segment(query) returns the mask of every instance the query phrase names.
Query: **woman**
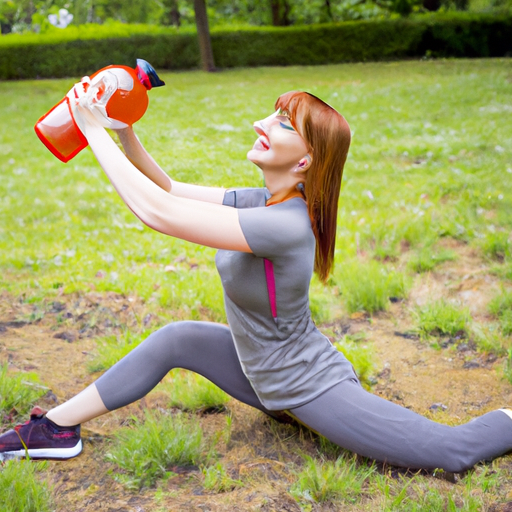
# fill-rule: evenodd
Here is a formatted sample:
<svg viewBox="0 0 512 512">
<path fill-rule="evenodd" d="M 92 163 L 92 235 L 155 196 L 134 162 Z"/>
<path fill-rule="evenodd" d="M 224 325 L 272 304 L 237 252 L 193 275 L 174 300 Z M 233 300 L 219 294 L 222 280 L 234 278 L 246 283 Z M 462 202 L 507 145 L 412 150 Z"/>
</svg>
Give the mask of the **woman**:
<svg viewBox="0 0 512 512">
<path fill-rule="evenodd" d="M 36 409 L 28 422 L 0 436 L 0 451 L 4 457 L 25 456 L 25 446 L 32 458 L 71 458 L 81 453 L 80 424 L 145 396 L 172 368 L 181 367 L 200 373 L 234 397 L 276 418 L 285 412 L 338 445 L 372 459 L 399 466 L 462 472 L 481 460 L 494 458 L 512 449 L 511 410 L 496 410 L 459 427 L 440 425 L 363 390 L 350 364 L 313 325 L 308 304 L 308 289 L 313 270 L 325 281 L 333 264 L 337 209 L 341 179 L 350 141 L 350 130 L 344 118 L 321 100 L 305 92 L 289 92 L 277 99 L 275 113 L 253 125 L 259 137 L 247 157 L 263 171 L 266 188 L 233 190 L 195 186 L 171 181 L 143 148 L 130 127 L 118 132 L 128 160 L 92 114 L 78 107 L 75 117 L 101 166 L 128 207 L 148 226 L 168 235 L 219 249 L 216 262 L 222 281 L 229 327 L 205 322 L 177 322 L 160 329 L 76 397 L 45 414 Z"/>
</svg>

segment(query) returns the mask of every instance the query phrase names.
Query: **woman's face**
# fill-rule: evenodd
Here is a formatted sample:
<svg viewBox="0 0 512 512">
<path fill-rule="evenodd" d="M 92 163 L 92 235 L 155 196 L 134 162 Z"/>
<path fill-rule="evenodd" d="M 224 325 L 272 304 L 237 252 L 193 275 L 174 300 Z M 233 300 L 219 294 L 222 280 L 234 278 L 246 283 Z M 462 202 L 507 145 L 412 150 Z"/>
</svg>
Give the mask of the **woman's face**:
<svg viewBox="0 0 512 512">
<path fill-rule="evenodd" d="M 259 167 L 264 171 L 289 171 L 296 168 L 300 160 L 304 158 L 308 152 L 307 146 L 305 142 L 298 132 L 294 129 L 286 112 L 279 110 L 274 113 L 263 120 L 255 122 L 253 126 L 256 132 L 259 136 L 252 148 L 247 154 L 247 158 Z"/>
</svg>

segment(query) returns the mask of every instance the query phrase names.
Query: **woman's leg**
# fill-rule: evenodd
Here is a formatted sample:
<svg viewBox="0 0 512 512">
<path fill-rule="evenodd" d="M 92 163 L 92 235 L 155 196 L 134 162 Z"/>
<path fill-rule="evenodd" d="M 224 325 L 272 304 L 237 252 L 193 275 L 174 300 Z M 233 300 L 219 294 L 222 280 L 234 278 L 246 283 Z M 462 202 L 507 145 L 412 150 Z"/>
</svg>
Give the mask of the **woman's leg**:
<svg viewBox="0 0 512 512">
<path fill-rule="evenodd" d="M 168 325 L 152 334 L 136 348 L 101 376 L 97 381 L 71 400 L 51 410 L 46 417 L 60 425 L 76 425 L 104 413 L 121 407 L 141 398 L 154 388 L 172 368 L 182 368 L 191 370 L 204 376 L 233 397 L 274 417 L 275 413 L 266 410 L 260 402 L 241 368 L 229 328 L 218 324 L 203 322 L 177 322 Z"/>
<path fill-rule="evenodd" d="M 290 411 L 298 420 L 342 447 L 366 457 L 398 466 L 419 469 L 432 469 L 441 468 L 449 472 L 461 472 L 470 468 L 477 462 L 494 458 L 512 450 L 512 422 L 509 416 L 502 411 L 495 411 L 477 418 L 464 425 L 453 427 L 443 425 L 427 419 L 407 409 L 367 392 L 357 382 L 348 380 L 337 385 L 309 403 Z"/>
</svg>

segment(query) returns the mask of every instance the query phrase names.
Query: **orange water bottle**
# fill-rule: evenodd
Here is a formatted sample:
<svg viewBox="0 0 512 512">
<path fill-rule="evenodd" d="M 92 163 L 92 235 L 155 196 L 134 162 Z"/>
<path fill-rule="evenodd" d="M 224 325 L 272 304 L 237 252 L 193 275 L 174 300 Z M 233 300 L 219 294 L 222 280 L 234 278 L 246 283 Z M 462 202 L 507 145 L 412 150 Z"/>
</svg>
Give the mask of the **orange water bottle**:
<svg viewBox="0 0 512 512">
<path fill-rule="evenodd" d="M 101 69 L 89 77 L 83 77 L 82 82 L 83 88 L 86 94 L 85 102 L 101 120 L 103 125 L 115 129 L 123 128 L 136 122 L 143 116 L 147 109 L 148 103 L 147 91 L 152 88 L 164 85 L 151 65 L 142 59 L 137 59 L 137 65 L 135 69 L 129 67 L 112 65 Z M 70 101 L 78 101 L 78 97 L 73 98 L 75 87 L 66 96 L 47 113 L 39 119 L 35 126 L 36 133 L 45 146 L 58 158 L 66 163 L 88 145 L 87 140 L 74 120 Z"/>
</svg>

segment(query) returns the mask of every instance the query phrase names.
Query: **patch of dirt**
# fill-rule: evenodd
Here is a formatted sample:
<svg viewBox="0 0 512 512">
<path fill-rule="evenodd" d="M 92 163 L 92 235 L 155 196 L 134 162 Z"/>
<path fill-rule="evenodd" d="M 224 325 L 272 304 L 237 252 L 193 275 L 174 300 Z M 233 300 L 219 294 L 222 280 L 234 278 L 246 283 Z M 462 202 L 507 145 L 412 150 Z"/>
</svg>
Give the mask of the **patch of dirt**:
<svg viewBox="0 0 512 512">
<path fill-rule="evenodd" d="M 229 469 L 231 477 L 242 481 L 244 485 L 224 493 L 209 493 L 203 489 L 201 471 L 197 468 L 176 469 L 177 475 L 161 485 L 161 490 L 128 491 L 111 477 L 116 468 L 105 459 L 111 435 L 132 415 L 141 415 L 145 408 L 165 407 L 165 399 L 156 389 L 143 400 L 90 422 L 83 426 L 85 449 L 81 457 L 65 462 L 51 462 L 43 477 L 53 485 L 57 512 L 242 511 L 299 511 L 300 507 L 288 492 L 293 482 L 292 468 L 301 462 L 301 453 L 316 454 L 319 446 L 318 439 L 304 428 L 276 423 L 259 412 L 232 400 L 225 413 L 201 415 L 201 425 L 208 434 L 224 429 L 226 413 L 232 416 L 232 433 L 230 441 L 221 448 L 222 463 Z M 445 263 L 434 272 L 417 277 L 407 301 L 392 304 L 390 310 L 369 319 L 361 315 L 340 318 L 338 331 L 352 333 L 365 331 L 367 343 L 373 344 L 378 364 L 373 392 L 440 422 L 458 424 L 489 411 L 512 405 L 512 385 L 502 376 L 503 358 L 478 352 L 469 340 L 446 340 L 444 348 L 438 349 L 412 335 L 411 309 L 427 301 L 443 297 L 466 304 L 477 322 L 489 322 L 486 308 L 489 300 L 500 291 L 500 282 L 488 273 L 485 264 L 472 249 L 458 242 L 447 240 L 443 242 L 460 256 L 457 261 Z M 87 365 L 99 336 L 121 333 L 125 329 L 151 328 L 164 322 L 165 313 L 134 298 L 111 293 L 84 295 L 61 295 L 52 302 L 32 304 L 0 294 L 0 363 L 8 363 L 11 371 L 35 371 L 49 390 L 39 405 L 49 408 L 71 397 L 93 381 L 96 376 L 87 373 Z M 506 511 L 512 501 L 512 482 L 501 486 L 501 497 L 487 510 Z M 347 505 L 344 510 L 375 510 L 370 497 L 354 506 Z M 312 511 L 340 510 L 333 505 L 313 505 Z M 512 468 L 511 457 L 504 457 L 497 463 Z M 453 484 L 442 482 L 434 485 L 448 486 Z"/>
</svg>

